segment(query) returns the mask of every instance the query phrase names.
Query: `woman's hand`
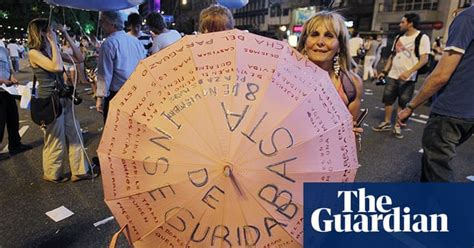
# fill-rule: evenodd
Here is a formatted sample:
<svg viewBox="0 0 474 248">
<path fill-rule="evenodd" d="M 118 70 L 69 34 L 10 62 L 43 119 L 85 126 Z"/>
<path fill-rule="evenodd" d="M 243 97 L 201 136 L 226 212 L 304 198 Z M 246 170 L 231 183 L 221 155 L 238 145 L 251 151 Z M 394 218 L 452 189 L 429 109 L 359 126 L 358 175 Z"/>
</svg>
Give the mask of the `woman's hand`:
<svg viewBox="0 0 474 248">
<path fill-rule="evenodd" d="M 57 43 L 57 36 L 55 32 L 51 29 L 49 29 L 47 33 L 47 39 L 51 42 L 55 44 Z"/>
</svg>

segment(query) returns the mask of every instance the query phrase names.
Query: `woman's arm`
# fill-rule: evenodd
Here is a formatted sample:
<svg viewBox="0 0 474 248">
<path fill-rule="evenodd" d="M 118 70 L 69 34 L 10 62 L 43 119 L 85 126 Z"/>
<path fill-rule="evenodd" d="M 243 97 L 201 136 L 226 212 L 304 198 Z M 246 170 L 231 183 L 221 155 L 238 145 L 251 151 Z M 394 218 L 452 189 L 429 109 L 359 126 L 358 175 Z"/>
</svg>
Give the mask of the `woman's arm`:
<svg viewBox="0 0 474 248">
<path fill-rule="evenodd" d="M 30 49 L 28 55 L 29 53 L 29 58 L 30 62 L 33 67 L 40 67 L 50 72 L 61 72 L 63 69 L 63 63 L 62 59 L 60 55 L 59 49 L 56 43 L 56 35 L 53 31 L 49 31 L 46 38 L 46 42 L 48 42 L 51 49 L 52 54 L 51 58 L 47 57 L 43 53 L 36 49 Z"/>
<path fill-rule="evenodd" d="M 354 84 L 356 91 L 356 98 L 349 104 L 348 108 L 353 117 L 353 120 L 356 121 L 360 114 L 361 101 L 362 97 L 363 88 L 363 84 L 361 79 L 357 74 L 350 72 L 350 75 L 349 73 L 351 79 Z"/>
<path fill-rule="evenodd" d="M 73 56 L 70 57 L 70 56 L 64 53 L 61 53 L 62 59 L 67 62 L 70 63 L 81 63 L 84 61 L 84 57 L 81 51 L 80 52 L 80 48 L 75 45 L 74 42 L 65 29 L 64 26 L 61 26 L 60 30 L 64 37 L 67 41 L 73 52 Z"/>
</svg>

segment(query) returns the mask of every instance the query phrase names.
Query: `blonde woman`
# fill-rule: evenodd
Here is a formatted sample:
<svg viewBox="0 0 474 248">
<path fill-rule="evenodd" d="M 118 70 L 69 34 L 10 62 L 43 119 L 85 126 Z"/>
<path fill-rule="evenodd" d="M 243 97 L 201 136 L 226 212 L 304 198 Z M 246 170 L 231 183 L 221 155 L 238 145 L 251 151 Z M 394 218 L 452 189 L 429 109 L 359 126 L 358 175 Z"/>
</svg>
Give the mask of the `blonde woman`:
<svg viewBox="0 0 474 248">
<path fill-rule="evenodd" d="M 64 173 L 64 163 L 63 159 L 64 155 L 68 156 L 72 176 L 70 180 L 75 181 L 92 178 L 92 175 L 88 173 L 88 165 L 80 144 L 80 138 L 76 131 L 71 109 L 72 101 L 70 98 L 59 98 L 62 106 L 62 114 L 51 123 L 42 128 L 44 135 L 44 144 L 42 156 L 43 170 L 44 172 L 43 179 L 49 182 L 60 183 L 69 180 Z M 56 33 L 49 27 L 47 19 L 39 18 L 31 21 L 28 26 L 28 34 L 29 60 L 38 84 L 37 93 L 36 97 L 43 98 L 48 98 L 58 90 L 58 84 L 64 83 L 62 75 L 63 69 L 63 59 L 72 63 L 69 56 L 60 53 Z M 71 46 L 73 63 L 81 63 L 84 59 L 79 48 L 73 45 L 73 41 L 63 27 L 57 27 Z"/>
<path fill-rule="evenodd" d="M 205 9 L 201 11 L 199 19 L 199 33 L 208 33 L 222 31 L 229 30 L 233 29 L 235 24 L 233 16 L 230 10 L 223 6 L 214 4 Z"/>
<path fill-rule="evenodd" d="M 361 103 L 362 88 L 362 81 L 359 76 L 352 72 L 351 68 L 354 63 L 350 54 L 349 47 L 349 35 L 342 16 L 334 12 L 323 11 L 317 13 L 305 22 L 297 49 L 316 65 L 328 72 L 334 86 L 355 120 L 359 115 Z M 353 130 L 358 134 L 363 131 L 360 127 Z"/>
</svg>

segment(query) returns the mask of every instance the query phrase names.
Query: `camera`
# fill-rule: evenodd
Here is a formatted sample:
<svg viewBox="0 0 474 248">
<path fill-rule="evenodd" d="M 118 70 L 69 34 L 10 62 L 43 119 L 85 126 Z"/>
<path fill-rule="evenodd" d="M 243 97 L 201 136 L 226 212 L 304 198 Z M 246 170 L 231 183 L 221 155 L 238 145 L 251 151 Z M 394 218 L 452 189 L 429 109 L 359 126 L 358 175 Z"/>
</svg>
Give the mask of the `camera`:
<svg viewBox="0 0 474 248">
<path fill-rule="evenodd" d="M 386 83 L 385 77 L 380 77 L 375 83 L 375 85 L 379 86 L 387 84 Z"/>
<path fill-rule="evenodd" d="M 74 105 L 78 105 L 82 103 L 82 99 L 79 97 L 77 93 L 75 94 L 72 96 L 71 95 Z"/>
</svg>

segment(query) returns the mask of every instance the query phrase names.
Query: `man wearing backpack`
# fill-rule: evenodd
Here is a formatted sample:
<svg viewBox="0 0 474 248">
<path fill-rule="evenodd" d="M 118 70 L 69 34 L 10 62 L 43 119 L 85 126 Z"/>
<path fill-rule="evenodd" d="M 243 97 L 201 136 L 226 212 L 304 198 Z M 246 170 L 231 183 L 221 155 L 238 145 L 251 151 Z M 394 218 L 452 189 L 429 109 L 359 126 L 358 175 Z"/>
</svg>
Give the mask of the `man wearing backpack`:
<svg viewBox="0 0 474 248">
<path fill-rule="evenodd" d="M 413 97 L 418 71 L 427 64 L 431 46 L 429 38 L 426 34 L 422 34 L 417 28 L 420 21 L 419 15 L 415 13 L 409 13 L 404 15 L 399 25 L 402 34 L 397 37 L 393 45 L 391 54 L 383 71 L 379 73 L 378 77 L 381 78 L 387 77 L 382 101 L 385 105 L 385 115 L 384 120 L 378 126 L 371 128 L 377 132 L 393 130 L 395 137 L 400 139 L 403 138 L 400 125 L 396 122 L 392 129 L 391 121 L 393 110 L 393 105 L 398 97 L 398 105 L 397 112 L 401 111 L 411 99 Z"/>
<path fill-rule="evenodd" d="M 422 143 L 424 152 L 422 158 L 422 165 L 421 182 L 453 182 L 456 169 L 451 162 L 456 155 L 456 147 L 471 138 L 474 132 L 474 72 L 473 68 L 474 60 L 474 7 L 471 2 L 464 11 L 457 11 L 458 15 L 453 21 L 449 28 L 449 35 L 444 52 L 438 64 L 434 70 L 425 80 L 418 94 L 399 114 L 399 119 L 403 121 L 411 115 L 414 109 L 436 94 L 433 102 L 430 117 L 423 133 Z"/>
</svg>

